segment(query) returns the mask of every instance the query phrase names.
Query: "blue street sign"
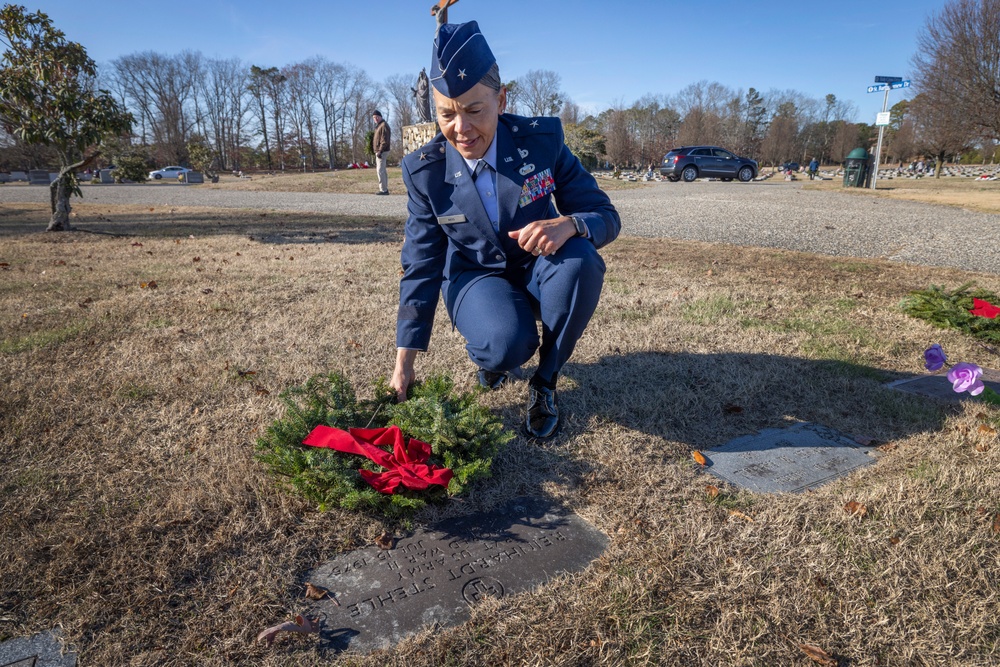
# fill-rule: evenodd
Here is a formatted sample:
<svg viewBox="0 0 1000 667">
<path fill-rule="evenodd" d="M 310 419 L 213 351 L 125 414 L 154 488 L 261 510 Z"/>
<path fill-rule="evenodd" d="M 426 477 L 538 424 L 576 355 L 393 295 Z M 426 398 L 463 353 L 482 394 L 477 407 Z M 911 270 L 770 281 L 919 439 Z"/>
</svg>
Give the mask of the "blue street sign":
<svg viewBox="0 0 1000 667">
<path fill-rule="evenodd" d="M 903 77 L 885 76 L 876 76 L 874 80 L 875 83 L 878 84 L 884 83 L 891 84 L 903 81 Z"/>
<path fill-rule="evenodd" d="M 911 84 L 911 80 L 904 80 L 893 83 L 884 83 L 868 86 L 867 91 L 868 93 L 883 92 L 892 89 L 908 88 Z"/>
</svg>

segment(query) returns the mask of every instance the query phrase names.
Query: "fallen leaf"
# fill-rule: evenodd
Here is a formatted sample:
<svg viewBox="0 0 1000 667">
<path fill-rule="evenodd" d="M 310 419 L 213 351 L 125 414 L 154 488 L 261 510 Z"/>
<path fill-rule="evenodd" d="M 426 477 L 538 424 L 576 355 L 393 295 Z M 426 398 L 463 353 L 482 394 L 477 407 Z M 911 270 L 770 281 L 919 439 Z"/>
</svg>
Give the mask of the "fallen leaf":
<svg viewBox="0 0 1000 667">
<path fill-rule="evenodd" d="M 283 631 L 288 632 L 294 632 L 306 634 L 319 632 L 317 621 L 309 618 L 298 615 L 294 622 L 288 621 L 266 629 L 260 632 L 257 637 L 258 642 L 264 640 L 269 647 L 272 645 L 278 633 Z"/>
<path fill-rule="evenodd" d="M 981 442 L 976 444 L 975 449 L 977 452 L 984 453 L 989 451 L 991 447 L 987 444 Z"/>
<path fill-rule="evenodd" d="M 237 370 L 238 375 L 241 377 L 255 376 L 257 373 L 256 371 L 250 370 L 245 371 Z"/>
<path fill-rule="evenodd" d="M 314 600 L 320 600 L 327 596 L 330 592 L 326 589 L 318 586 L 306 581 L 305 588 L 305 597 Z"/>
<path fill-rule="evenodd" d="M 713 485 L 705 485 L 705 491 L 709 498 L 715 498 L 720 494 L 720 490 L 717 486 Z"/>
<path fill-rule="evenodd" d="M 980 424 L 978 429 L 981 434 L 995 436 L 997 432 L 996 428 L 994 428 L 986 424 Z"/>
<path fill-rule="evenodd" d="M 382 550 L 391 550 L 395 544 L 396 538 L 385 532 L 374 539 L 374 543 Z"/>
<path fill-rule="evenodd" d="M 890 442 L 877 446 L 877 450 L 885 452 L 892 451 L 898 448 L 898 443 Z"/>
<path fill-rule="evenodd" d="M 901 542 L 901 538 L 897 536 L 892 536 L 889 541 L 893 545 L 897 545 Z"/>
<path fill-rule="evenodd" d="M 707 465 L 707 460 L 705 456 L 698 450 L 693 450 L 692 455 L 693 459 L 700 465 L 704 466 Z"/>
<path fill-rule="evenodd" d="M 826 667 L 837 667 L 837 662 L 833 657 L 820 647 L 810 644 L 798 644 L 799 648 L 811 659 L 815 662 Z"/>
<path fill-rule="evenodd" d="M 751 517 L 737 510 L 730 510 L 730 515 L 740 518 L 752 523 L 755 523 L 755 520 Z"/>
<path fill-rule="evenodd" d="M 130 245 L 132 245 L 132 247 L 141 247 L 144 245 L 140 242 L 134 242 Z"/>
<path fill-rule="evenodd" d="M 353 339 L 349 339 L 348 344 L 348 346 L 358 349 L 362 347 L 362 345 L 358 342 Z"/>
<path fill-rule="evenodd" d="M 866 506 L 856 501 L 850 501 L 844 505 L 844 510 L 853 516 L 860 518 L 864 517 L 867 512 Z"/>
<path fill-rule="evenodd" d="M 1000 513 L 996 513 L 994 517 L 992 528 L 993 532 L 1000 535 Z"/>
<path fill-rule="evenodd" d="M 268 395 L 270 394 L 269 390 L 259 385 L 255 384 L 254 383 L 253 387 L 255 391 L 258 395 Z"/>
<path fill-rule="evenodd" d="M 979 421 L 984 421 L 987 417 L 986 413 L 982 412 L 976 414 L 976 419 L 981 420 Z"/>
<path fill-rule="evenodd" d="M 206 288 L 202 290 L 202 293 L 207 295 L 213 293 L 213 290 L 210 288 Z"/>
<path fill-rule="evenodd" d="M 194 262 L 198 262 L 201 261 L 200 255 L 199 257 L 195 257 L 191 260 Z"/>
</svg>

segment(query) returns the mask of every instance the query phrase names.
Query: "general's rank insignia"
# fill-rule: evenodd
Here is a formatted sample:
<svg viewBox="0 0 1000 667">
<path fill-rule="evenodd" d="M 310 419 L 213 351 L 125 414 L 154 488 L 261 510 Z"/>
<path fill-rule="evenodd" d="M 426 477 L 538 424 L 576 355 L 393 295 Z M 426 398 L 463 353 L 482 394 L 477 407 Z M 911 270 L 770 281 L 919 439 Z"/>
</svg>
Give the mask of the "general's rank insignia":
<svg viewBox="0 0 1000 667">
<path fill-rule="evenodd" d="M 556 188 L 554 180 L 552 176 L 551 169 L 547 169 L 527 179 L 524 183 L 522 189 L 522 193 L 519 202 L 519 206 L 523 207 L 543 197 L 550 195 Z"/>
</svg>

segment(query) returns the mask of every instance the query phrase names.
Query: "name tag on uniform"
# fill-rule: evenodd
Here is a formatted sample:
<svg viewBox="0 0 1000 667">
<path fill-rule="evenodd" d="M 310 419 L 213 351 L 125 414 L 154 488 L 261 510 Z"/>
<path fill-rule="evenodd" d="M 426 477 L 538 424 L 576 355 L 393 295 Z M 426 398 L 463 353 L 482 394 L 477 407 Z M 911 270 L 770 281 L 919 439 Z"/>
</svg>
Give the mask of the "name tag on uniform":
<svg viewBox="0 0 1000 667">
<path fill-rule="evenodd" d="M 465 215 L 459 215 L 445 216 L 441 216 L 437 218 L 439 223 L 443 225 L 448 224 L 453 224 L 457 223 L 466 222 L 467 219 Z"/>
<path fill-rule="evenodd" d="M 547 169 L 527 179 L 523 184 L 521 196 L 519 202 L 519 206 L 523 207 L 535 201 L 552 193 L 556 188 L 552 174 L 551 169 Z"/>
</svg>

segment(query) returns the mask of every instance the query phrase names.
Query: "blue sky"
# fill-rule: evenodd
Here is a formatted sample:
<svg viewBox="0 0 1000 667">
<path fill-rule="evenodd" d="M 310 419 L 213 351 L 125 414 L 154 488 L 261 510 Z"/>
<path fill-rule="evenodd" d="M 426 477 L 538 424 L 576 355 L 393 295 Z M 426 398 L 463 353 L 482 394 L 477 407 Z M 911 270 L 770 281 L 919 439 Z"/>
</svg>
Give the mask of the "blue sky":
<svg viewBox="0 0 1000 667">
<path fill-rule="evenodd" d="M 875 75 L 910 76 L 917 34 L 929 15 L 942 9 L 942 0 L 851 0 L 754 2 L 722 0 L 711 2 L 667 0 L 541 0 L 496 2 L 462 0 L 449 11 L 453 23 L 476 19 L 497 56 L 504 79 L 516 78 L 534 68 L 558 72 L 567 96 L 586 110 L 602 110 L 620 101 L 628 105 L 646 93 L 672 94 L 699 80 L 716 81 L 731 88 L 794 89 L 819 99 L 829 93 L 856 104 L 858 121 L 873 122 L 884 96 L 865 92 Z M 434 23 L 428 11 L 433 0 L 267 2 L 260 0 L 128 0 L 48 0 L 42 4 L 19 0 L 30 10 L 43 10 L 72 41 L 80 42 L 100 64 L 129 53 L 148 50 L 171 54 L 190 48 L 208 56 L 235 57 L 264 66 L 281 66 L 316 55 L 363 68 L 378 82 L 395 73 L 415 76 L 428 64 Z M 904 97 L 902 90 L 889 95 L 890 106 Z"/>
</svg>

